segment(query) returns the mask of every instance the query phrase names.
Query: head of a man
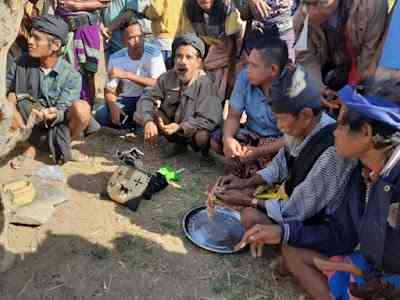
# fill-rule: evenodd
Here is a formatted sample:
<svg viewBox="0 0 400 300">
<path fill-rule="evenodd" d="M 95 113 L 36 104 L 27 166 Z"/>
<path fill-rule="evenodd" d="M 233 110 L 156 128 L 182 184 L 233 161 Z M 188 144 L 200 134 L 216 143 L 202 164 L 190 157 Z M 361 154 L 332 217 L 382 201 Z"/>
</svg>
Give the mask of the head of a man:
<svg viewBox="0 0 400 300">
<path fill-rule="evenodd" d="M 172 50 L 172 54 L 174 58 L 175 67 L 174 66 L 178 79 L 181 83 L 186 84 L 190 82 L 196 75 L 198 71 L 202 68 L 203 59 L 205 54 L 205 44 L 198 36 L 188 33 L 183 35 L 176 38 L 173 43 Z"/>
<path fill-rule="evenodd" d="M 340 0 L 301 0 L 306 13 L 308 13 L 310 22 L 315 26 L 319 26 L 330 18 L 334 14 L 337 9 Z"/>
<path fill-rule="evenodd" d="M 143 53 L 144 49 L 144 35 L 142 26 L 140 22 L 136 18 L 132 17 L 127 20 L 121 27 L 123 30 L 123 41 L 127 48 L 129 52 L 135 56 L 141 57 Z"/>
<path fill-rule="evenodd" d="M 214 3 L 217 0 L 196 0 L 198 4 L 204 11 L 208 12 L 212 10 Z"/>
<path fill-rule="evenodd" d="M 257 86 L 269 85 L 276 77 L 278 77 L 285 66 L 289 61 L 287 44 L 279 38 L 274 38 L 272 39 L 263 39 L 258 41 L 250 54 L 248 61 L 248 70 L 247 72 L 249 81 L 252 85 Z"/>
<path fill-rule="evenodd" d="M 400 144 L 400 123 L 398 119 L 400 112 L 400 95 L 399 93 L 400 81 L 395 79 L 389 79 L 373 83 L 367 87 L 362 92 L 347 86 L 337 93 L 342 103 L 335 132 L 335 141 L 337 153 L 343 157 L 354 159 L 361 159 L 370 153 L 383 152 L 392 149 Z"/>
<path fill-rule="evenodd" d="M 30 56 L 34 58 L 44 58 L 52 56 L 58 56 L 59 53 L 64 43 L 66 42 L 69 29 L 68 30 L 68 26 L 61 18 L 47 15 L 43 16 L 34 18 L 32 24 L 32 28 L 30 36 L 28 40 L 28 51 Z"/>
<path fill-rule="evenodd" d="M 278 128 L 284 133 L 286 137 L 302 140 L 313 130 L 320 120 L 322 110 L 320 102 L 320 88 L 318 83 L 312 78 L 300 67 L 294 68 L 286 68 L 278 79 L 274 83 L 271 89 L 271 108 L 275 115 Z"/>
</svg>

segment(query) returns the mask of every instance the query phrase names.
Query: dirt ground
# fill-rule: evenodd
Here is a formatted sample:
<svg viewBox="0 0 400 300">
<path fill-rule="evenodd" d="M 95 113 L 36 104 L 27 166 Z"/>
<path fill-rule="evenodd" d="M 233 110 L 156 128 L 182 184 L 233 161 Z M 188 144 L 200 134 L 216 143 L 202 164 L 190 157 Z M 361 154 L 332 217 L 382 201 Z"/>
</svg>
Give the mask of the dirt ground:
<svg viewBox="0 0 400 300">
<path fill-rule="evenodd" d="M 299 290 L 290 278 L 282 278 L 274 275 L 269 268 L 269 262 L 273 254 L 268 252 L 262 259 L 254 260 L 248 252 L 232 255 L 216 255 L 195 247 L 185 238 L 181 229 L 181 219 L 187 209 L 204 204 L 206 188 L 224 171 L 222 165 L 218 163 L 213 167 L 201 167 L 197 155 L 191 152 L 166 162 L 159 159 L 159 149 L 153 149 L 143 144 L 141 136 L 131 141 L 124 139 L 107 130 L 103 130 L 82 144 L 76 145 L 81 152 L 91 155 L 90 161 L 82 163 L 70 162 L 61 167 L 67 179 L 66 188 L 69 194 L 69 201 L 57 207 L 56 212 L 48 223 L 36 228 L 17 226 L 11 226 L 10 246 L 17 255 L 17 262 L 11 270 L 0 275 L 0 299 L 138 299 L 201 299 L 205 300 L 218 299 L 248 299 L 252 300 L 271 299 L 297 299 Z M 180 189 L 170 186 L 148 201 L 143 201 L 137 212 L 133 212 L 101 197 L 108 179 L 117 165 L 112 156 L 116 149 L 127 149 L 135 145 L 145 153 L 145 164 L 155 170 L 165 163 L 177 169 L 185 168 Z M 29 162 L 24 168 L 15 170 L 5 163 L 0 170 L 0 183 L 30 175 L 49 161 L 45 153 L 36 160 Z"/>
</svg>

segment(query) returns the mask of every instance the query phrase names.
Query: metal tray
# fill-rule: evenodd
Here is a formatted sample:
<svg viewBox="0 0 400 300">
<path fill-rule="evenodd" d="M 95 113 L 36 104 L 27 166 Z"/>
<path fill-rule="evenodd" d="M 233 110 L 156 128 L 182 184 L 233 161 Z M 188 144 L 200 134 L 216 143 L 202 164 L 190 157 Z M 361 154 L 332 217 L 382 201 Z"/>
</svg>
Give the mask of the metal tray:
<svg viewBox="0 0 400 300">
<path fill-rule="evenodd" d="M 182 224 L 185 235 L 192 243 L 199 247 L 215 253 L 225 254 L 239 252 L 234 250 L 234 246 L 238 244 L 243 236 L 245 231 L 240 222 L 240 214 L 236 211 L 228 208 L 220 207 L 216 207 L 216 211 L 215 215 L 211 220 L 208 218 L 207 209 L 204 205 L 200 207 L 194 208 L 187 212 L 183 218 Z"/>
</svg>

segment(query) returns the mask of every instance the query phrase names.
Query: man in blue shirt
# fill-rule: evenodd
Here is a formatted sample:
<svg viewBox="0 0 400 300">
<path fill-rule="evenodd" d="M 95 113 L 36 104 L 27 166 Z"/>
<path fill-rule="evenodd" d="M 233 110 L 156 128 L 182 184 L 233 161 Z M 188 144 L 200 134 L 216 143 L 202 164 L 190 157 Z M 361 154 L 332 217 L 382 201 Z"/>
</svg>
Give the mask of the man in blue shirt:
<svg viewBox="0 0 400 300">
<path fill-rule="evenodd" d="M 274 39 L 262 40 L 256 44 L 249 57 L 249 63 L 248 68 L 242 71 L 236 81 L 235 86 L 230 101 L 228 116 L 224 123 L 223 128 L 213 132 L 211 146 L 218 153 L 223 154 L 228 158 L 239 161 L 237 175 L 244 177 L 251 177 L 252 173 L 264 167 L 273 156 L 284 144 L 281 133 L 277 126 L 275 118 L 268 103 L 270 85 L 279 76 L 282 70 L 288 62 L 288 51 L 286 43 L 279 39 L 275 38 Z M 245 112 L 247 116 L 247 121 L 244 128 L 240 128 L 241 116 Z"/>
</svg>

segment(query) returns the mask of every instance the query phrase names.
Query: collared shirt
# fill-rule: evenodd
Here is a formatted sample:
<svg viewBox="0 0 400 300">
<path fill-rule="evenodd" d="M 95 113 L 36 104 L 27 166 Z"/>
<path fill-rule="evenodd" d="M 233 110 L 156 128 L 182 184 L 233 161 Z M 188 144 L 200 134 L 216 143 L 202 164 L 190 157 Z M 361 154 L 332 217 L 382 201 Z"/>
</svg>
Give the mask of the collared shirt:
<svg viewBox="0 0 400 300">
<path fill-rule="evenodd" d="M 327 214 L 335 211 L 341 205 L 344 195 L 345 187 L 349 180 L 351 174 L 357 163 L 342 158 L 337 155 L 335 147 L 329 147 L 320 156 L 303 182 L 297 185 L 288 201 L 271 200 L 266 202 L 265 205 L 269 216 L 284 227 L 284 241 L 288 241 L 290 233 L 289 228 L 285 223 L 291 221 L 303 221 L 315 215 L 325 208 Z M 288 176 L 287 162 L 285 158 L 284 149 L 281 149 L 269 165 L 258 173 L 267 183 L 272 184 L 284 182 Z M 297 157 L 301 151 L 314 135 L 318 133 L 324 127 L 335 122 L 328 115 L 323 114 L 320 121 L 308 136 L 300 143 L 291 145 L 288 150 L 292 156 Z"/>
<path fill-rule="evenodd" d="M 282 135 L 277 126 L 275 117 L 271 109 L 267 99 L 260 88 L 251 85 L 248 79 L 247 69 L 243 69 L 237 78 L 234 89 L 231 96 L 230 105 L 233 109 L 240 113 L 246 112 L 247 118 L 246 126 L 248 130 L 254 132 L 258 135 L 264 137 L 277 137 Z"/>
<path fill-rule="evenodd" d="M 45 107 L 56 107 L 58 111 L 57 121 L 61 118 L 67 108 L 71 106 L 72 102 L 80 99 L 80 94 L 82 81 L 81 76 L 78 72 L 74 70 L 73 66 L 60 57 L 53 69 L 46 73 L 40 68 L 40 92 L 37 101 Z M 18 61 L 12 65 L 7 74 L 7 91 L 14 91 L 16 86 L 16 73 Z"/>
<path fill-rule="evenodd" d="M 204 71 L 200 70 L 190 84 L 186 89 L 182 89 L 177 78 L 175 70 L 170 70 L 159 77 L 156 86 L 141 97 L 137 105 L 137 109 L 134 116 L 135 121 L 142 124 L 152 120 L 154 115 L 157 102 L 161 102 L 159 109 L 169 118 L 175 122 L 181 125 L 185 136 L 191 136 L 199 129 L 213 130 L 222 122 L 222 106 L 215 87 L 213 83 Z"/>
</svg>

